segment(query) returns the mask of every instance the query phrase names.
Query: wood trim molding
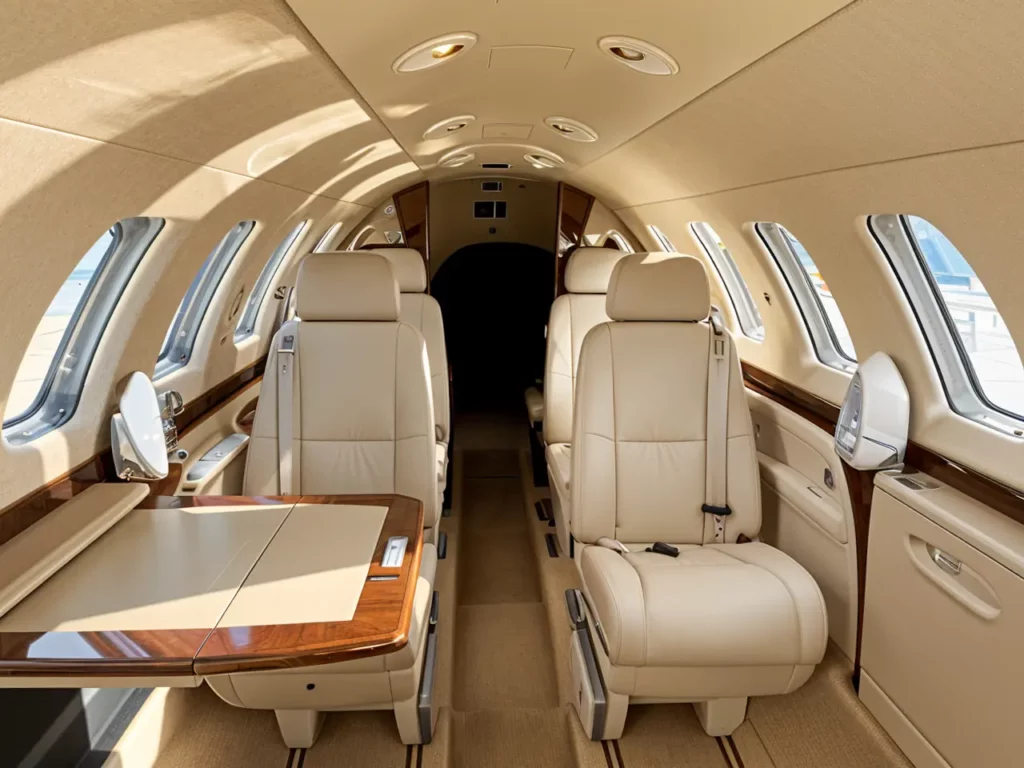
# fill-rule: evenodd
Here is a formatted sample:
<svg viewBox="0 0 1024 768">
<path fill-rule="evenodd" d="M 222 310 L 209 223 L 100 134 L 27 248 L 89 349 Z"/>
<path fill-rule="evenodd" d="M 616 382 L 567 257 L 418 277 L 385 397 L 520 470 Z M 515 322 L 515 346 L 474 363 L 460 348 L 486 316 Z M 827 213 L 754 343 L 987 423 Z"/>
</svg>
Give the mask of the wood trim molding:
<svg viewBox="0 0 1024 768">
<path fill-rule="evenodd" d="M 1024 525 L 1024 492 L 1001 483 L 917 443 L 909 441 L 904 462 L 908 468 L 925 473 Z M 787 407 L 827 431 L 834 432 L 840 408 L 744 361 L 742 368 L 746 386 Z"/>
<path fill-rule="evenodd" d="M 42 487 L 13 503 L 0 512 L 0 545 L 4 544 L 75 496 L 94 484 L 116 478 L 112 456 L 109 449 L 91 458 Z"/>
<path fill-rule="evenodd" d="M 5 543 L 94 483 L 117 481 L 111 451 L 107 448 L 49 483 L 0 510 L 0 545 Z M 262 378 L 267 362 L 267 355 L 258 360 L 189 402 L 176 420 L 180 437 Z M 177 481 L 169 475 L 166 480 L 154 484 L 154 493 L 166 492 L 171 481 L 175 483 L 172 489 L 177 487 Z M 180 465 L 172 465 L 171 472 L 180 472 Z"/>
<path fill-rule="evenodd" d="M 565 293 L 565 271 L 569 253 L 560 253 L 560 237 L 564 236 L 572 246 L 582 246 L 586 223 L 590 216 L 594 204 L 595 198 L 587 193 L 561 181 L 558 187 L 557 229 L 554 251 L 556 257 L 555 280 L 555 297 Z"/>
<path fill-rule="evenodd" d="M 179 435 L 184 435 L 195 425 L 232 399 L 263 376 L 269 355 L 264 355 L 253 363 L 189 402 L 176 418 Z"/>
<path fill-rule="evenodd" d="M 405 244 L 404 246 L 418 250 L 423 258 L 428 277 L 427 293 L 430 293 L 429 279 L 430 273 L 429 202 L 429 181 L 423 181 L 400 191 L 392 197 Z"/>
<path fill-rule="evenodd" d="M 397 494 L 357 496 L 221 497 L 182 497 L 152 496 L 142 502 L 141 508 L 184 508 L 227 505 L 312 504 L 373 505 L 389 507 L 353 619 L 349 621 L 223 628 L 211 627 L 189 629 L 88 632 L 0 633 L 0 677 L 141 677 L 202 675 L 270 670 L 332 663 L 396 652 L 407 645 L 423 548 L 423 505 L 419 501 Z M 382 569 L 381 562 L 389 537 L 409 536 L 409 545 L 396 579 L 394 569 Z M 386 574 L 389 580 L 373 580 Z"/>
</svg>

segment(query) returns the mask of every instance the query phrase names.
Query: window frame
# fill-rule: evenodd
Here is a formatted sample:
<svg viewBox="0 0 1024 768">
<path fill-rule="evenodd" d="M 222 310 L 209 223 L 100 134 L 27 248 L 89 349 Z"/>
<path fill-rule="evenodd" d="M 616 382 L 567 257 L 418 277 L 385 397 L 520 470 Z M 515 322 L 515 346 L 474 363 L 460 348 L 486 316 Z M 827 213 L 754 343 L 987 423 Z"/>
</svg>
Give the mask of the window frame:
<svg viewBox="0 0 1024 768">
<path fill-rule="evenodd" d="M 338 234 L 343 229 L 343 221 L 338 221 L 330 226 L 319 239 L 312 251 L 314 253 L 328 252 L 335 249 L 324 247 L 337 239 Z"/>
<path fill-rule="evenodd" d="M 937 283 L 914 235 L 907 214 L 876 214 L 867 217 L 868 232 L 889 264 L 922 333 L 949 406 L 953 412 L 976 423 L 1018 438 L 1022 436 L 1024 418 L 991 402 L 986 395 Z"/>
<path fill-rule="evenodd" d="M 302 238 L 311 224 L 311 220 L 306 219 L 298 223 L 274 249 L 261 271 L 250 293 L 234 331 L 234 341 L 238 343 L 254 335 L 258 324 L 259 315 L 274 279 L 288 255 Z"/>
<path fill-rule="evenodd" d="M 647 226 L 648 230 L 656 240 L 663 252 L 667 252 L 672 253 L 677 251 L 674 246 L 667 236 L 654 224 L 648 224 Z"/>
<path fill-rule="evenodd" d="M 854 373 L 859 362 L 845 353 L 817 291 L 789 241 L 790 237 L 797 239 L 784 226 L 775 222 L 755 222 L 754 230 L 777 266 L 792 295 L 806 327 L 816 356 L 822 364 L 846 373 Z"/>
<path fill-rule="evenodd" d="M 714 249 L 709 243 L 712 233 L 717 237 L 716 233 L 708 222 L 689 222 L 690 232 L 715 268 L 724 286 L 743 335 L 752 341 L 763 343 L 766 336 L 764 321 L 748 286 L 730 253 L 721 249 L 714 242 Z"/>
<path fill-rule="evenodd" d="M 605 241 L 611 240 L 619 247 L 617 248 L 627 254 L 635 253 L 635 250 L 632 245 L 624 235 L 617 230 L 612 229 L 607 232 L 605 236 Z"/>
<path fill-rule="evenodd" d="M 367 224 L 357 231 L 349 243 L 348 250 L 353 251 L 357 250 L 369 239 L 369 235 L 377 231 L 375 227 L 371 224 Z M 365 235 L 367 236 L 361 243 L 360 240 Z"/>
<path fill-rule="evenodd" d="M 21 413 L 2 423 L 4 438 L 12 445 L 25 444 L 61 426 L 73 417 L 81 400 L 86 380 L 103 336 L 123 296 L 143 259 L 166 224 L 166 219 L 158 217 L 130 217 L 117 222 L 107 231 L 116 230 L 115 239 L 97 266 L 63 333 L 38 392 L 30 405 Z M 78 361 L 69 367 L 67 359 Z"/>
<path fill-rule="evenodd" d="M 185 367 L 191 362 L 197 338 L 216 295 L 234 260 L 257 226 L 255 220 L 244 220 L 233 226 L 221 239 L 203 262 L 186 291 L 168 329 L 154 368 L 153 378 L 154 382 Z"/>
</svg>

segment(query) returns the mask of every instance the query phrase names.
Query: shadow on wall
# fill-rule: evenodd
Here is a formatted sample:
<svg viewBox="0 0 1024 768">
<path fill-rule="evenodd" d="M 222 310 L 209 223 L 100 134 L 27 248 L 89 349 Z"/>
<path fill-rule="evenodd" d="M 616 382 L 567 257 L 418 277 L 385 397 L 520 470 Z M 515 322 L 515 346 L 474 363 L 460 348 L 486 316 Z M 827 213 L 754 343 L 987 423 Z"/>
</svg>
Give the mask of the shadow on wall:
<svg viewBox="0 0 1024 768">
<path fill-rule="evenodd" d="M 554 254 L 539 247 L 513 243 L 482 243 L 465 247 L 452 254 L 442 265 L 432 281 L 432 293 L 440 304 L 444 319 L 448 358 L 453 370 L 453 388 L 456 411 L 522 409 L 523 390 L 543 375 L 545 348 L 544 331 L 554 292 Z"/>
</svg>

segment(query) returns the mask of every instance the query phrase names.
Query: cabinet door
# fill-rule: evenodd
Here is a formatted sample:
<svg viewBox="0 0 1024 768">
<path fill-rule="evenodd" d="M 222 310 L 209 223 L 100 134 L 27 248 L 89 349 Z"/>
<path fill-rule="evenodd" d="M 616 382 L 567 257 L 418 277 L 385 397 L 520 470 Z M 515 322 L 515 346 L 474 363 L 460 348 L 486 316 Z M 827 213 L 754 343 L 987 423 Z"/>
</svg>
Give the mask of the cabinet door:
<svg viewBox="0 0 1024 768">
<path fill-rule="evenodd" d="M 908 476 L 877 475 L 869 538 L 860 697 L 918 768 L 1021 765 L 1019 731 L 1024 704 L 1024 526 L 921 473 Z"/>
<path fill-rule="evenodd" d="M 762 537 L 765 542 L 782 550 L 803 566 L 816 580 L 824 596 L 828 613 L 830 637 L 851 660 L 855 657 L 857 621 L 857 560 L 850 494 L 841 462 L 834 450 L 832 434 L 783 406 L 749 389 L 747 393 L 755 430 L 762 488 Z"/>
</svg>

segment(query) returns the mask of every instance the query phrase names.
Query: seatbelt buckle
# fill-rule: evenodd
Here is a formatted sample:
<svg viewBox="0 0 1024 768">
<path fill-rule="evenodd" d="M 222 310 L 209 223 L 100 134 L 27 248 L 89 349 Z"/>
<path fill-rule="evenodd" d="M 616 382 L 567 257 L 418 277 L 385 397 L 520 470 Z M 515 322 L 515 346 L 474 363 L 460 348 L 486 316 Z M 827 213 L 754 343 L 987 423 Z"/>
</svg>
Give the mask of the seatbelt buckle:
<svg viewBox="0 0 1024 768">
<path fill-rule="evenodd" d="M 730 516 L 732 513 L 731 509 L 728 505 L 719 507 L 708 504 L 702 504 L 702 513 L 709 514 L 719 517 Z"/>
<path fill-rule="evenodd" d="M 597 540 L 596 544 L 604 548 L 623 554 L 629 554 L 629 549 L 618 540 L 607 537 L 602 537 Z"/>
<path fill-rule="evenodd" d="M 650 547 L 646 548 L 645 552 L 649 552 L 674 557 L 679 557 L 679 549 L 664 542 L 656 542 Z"/>
<path fill-rule="evenodd" d="M 712 314 L 709 319 L 713 336 L 712 342 L 712 352 L 715 359 L 721 359 L 725 357 L 726 351 L 726 340 L 724 326 L 720 318 L 716 315 Z"/>
</svg>

